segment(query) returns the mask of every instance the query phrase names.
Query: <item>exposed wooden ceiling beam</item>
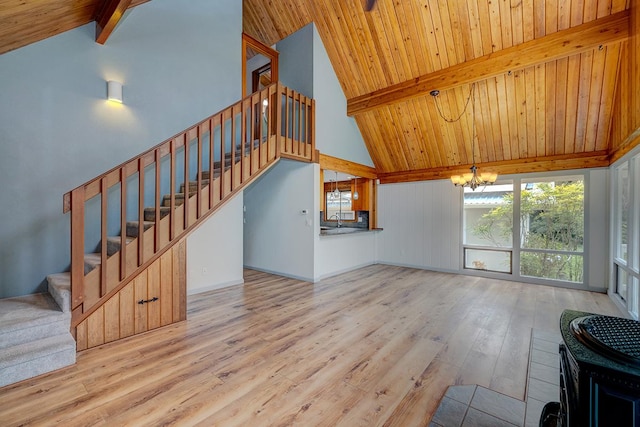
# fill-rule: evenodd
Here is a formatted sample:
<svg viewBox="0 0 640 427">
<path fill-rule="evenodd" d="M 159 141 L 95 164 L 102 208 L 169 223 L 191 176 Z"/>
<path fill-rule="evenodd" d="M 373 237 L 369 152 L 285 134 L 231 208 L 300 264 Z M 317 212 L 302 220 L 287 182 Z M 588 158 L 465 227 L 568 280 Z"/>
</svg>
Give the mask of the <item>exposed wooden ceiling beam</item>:
<svg viewBox="0 0 640 427">
<path fill-rule="evenodd" d="M 359 177 L 373 179 L 377 178 L 377 174 L 376 169 L 369 166 L 334 157 L 320 153 L 319 160 L 320 168 L 355 175 Z"/>
<path fill-rule="evenodd" d="M 427 94 L 433 90 L 446 90 L 538 64 L 555 60 L 626 40 L 629 34 L 629 11 L 626 10 L 615 14 L 545 36 L 462 63 L 360 96 L 349 99 L 347 103 L 347 114 L 351 116 Z"/>
<path fill-rule="evenodd" d="M 532 158 L 518 159 L 506 161 L 479 164 L 478 168 L 484 171 L 496 172 L 501 175 L 523 173 L 523 171 L 530 172 L 540 172 L 577 169 L 601 167 L 608 167 L 611 163 L 610 155 L 605 151 L 576 154 L 570 154 Z M 451 175 L 469 172 L 469 167 L 458 166 L 388 173 L 378 173 L 381 184 L 444 179 L 449 179 Z"/>
<path fill-rule="evenodd" d="M 132 0 L 104 0 L 98 4 L 95 15 L 96 23 L 96 43 L 104 44 L 115 28 L 118 23 L 122 18 L 125 12 L 131 4 Z"/>
</svg>

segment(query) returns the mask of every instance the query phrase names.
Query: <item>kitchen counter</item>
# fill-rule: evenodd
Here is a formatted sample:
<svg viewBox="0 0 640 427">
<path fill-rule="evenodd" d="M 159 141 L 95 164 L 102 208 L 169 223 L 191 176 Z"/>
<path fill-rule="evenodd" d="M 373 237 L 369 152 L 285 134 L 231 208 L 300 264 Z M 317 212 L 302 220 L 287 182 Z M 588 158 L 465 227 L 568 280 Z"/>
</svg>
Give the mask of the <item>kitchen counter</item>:
<svg viewBox="0 0 640 427">
<path fill-rule="evenodd" d="M 369 232 L 379 230 L 381 229 L 370 230 L 367 228 L 343 227 L 324 227 L 324 226 L 320 228 L 320 236 L 327 236 L 340 235 Z"/>
</svg>

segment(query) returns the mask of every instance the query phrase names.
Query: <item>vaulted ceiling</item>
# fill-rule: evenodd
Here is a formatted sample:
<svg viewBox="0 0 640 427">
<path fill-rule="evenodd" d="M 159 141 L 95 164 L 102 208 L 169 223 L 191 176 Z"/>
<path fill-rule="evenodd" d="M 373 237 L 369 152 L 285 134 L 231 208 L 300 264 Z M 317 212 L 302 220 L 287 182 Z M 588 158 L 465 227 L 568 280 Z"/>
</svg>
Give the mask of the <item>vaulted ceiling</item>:
<svg viewBox="0 0 640 427">
<path fill-rule="evenodd" d="M 36 0 L 0 0 L 0 54 L 4 53 L 47 38 L 68 30 L 96 21 L 96 41 L 104 43 L 124 12 L 129 8 L 144 3 L 150 0 Z"/>
<path fill-rule="evenodd" d="M 385 182 L 448 177 L 453 172 L 466 171 L 474 159 L 479 166 L 504 173 L 606 166 L 637 143 L 640 125 L 640 79 L 638 69 L 640 13 L 632 0 L 377 0 L 369 11 L 369 0 L 243 0 L 243 31 L 269 46 L 314 21 L 348 101 L 348 113 L 355 117 L 375 166 Z M 96 20 L 96 40 L 104 42 L 126 9 L 148 0 L 37 0 L 0 0 L 0 54 Z M 439 90 L 437 98 L 430 95 L 432 90 Z M 461 118 L 450 124 L 446 119 Z"/>
<path fill-rule="evenodd" d="M 630 0 L 378 0 L 369 12 L 365 0 L 294 0 L 278 1 L 244 0 L 244 31 L 266 44 L 273 44 L 311 22 L 315 23 L 348 101 L 348 113 L 355 117 L 376 168 L 386 181 L 439 178 L 468 169 L 475 155 L 475 162 L 503 173 L 606 166 L 636 127 L 638 117 L 618 117 L 635 113 L 624 110 L 623 91 L 630 89 Z M 465 112 L 465 105 L 473 88 L 474 96 Z M 459 121 L 451 123 L 442 118 L 456 119 L 464 111 Z M 437 98 L 430 95 L 431 90 L 440 90 Z M 472 139 L 477 134 L 474 154 Z"/>
</svg>

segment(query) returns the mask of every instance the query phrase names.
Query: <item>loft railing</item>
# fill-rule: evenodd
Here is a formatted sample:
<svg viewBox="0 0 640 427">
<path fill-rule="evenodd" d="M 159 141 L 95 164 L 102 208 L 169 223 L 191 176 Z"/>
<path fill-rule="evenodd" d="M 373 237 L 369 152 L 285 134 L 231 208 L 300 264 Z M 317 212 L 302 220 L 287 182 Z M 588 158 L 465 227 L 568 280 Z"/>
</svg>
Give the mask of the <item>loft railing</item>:
<svg viewBox="0 0 640 427">
<path fill-rule="evenodd" d="M 314 101 L 276 82 L 193 126 L 145 152 L 80 186 L 64 195 L 64 212 L 71 212 L 71 281 L 72 327 L 76 326 L 236 193 L 282 157 L 306 161 L 316 161 L 314 137 Z"/>
</svg>

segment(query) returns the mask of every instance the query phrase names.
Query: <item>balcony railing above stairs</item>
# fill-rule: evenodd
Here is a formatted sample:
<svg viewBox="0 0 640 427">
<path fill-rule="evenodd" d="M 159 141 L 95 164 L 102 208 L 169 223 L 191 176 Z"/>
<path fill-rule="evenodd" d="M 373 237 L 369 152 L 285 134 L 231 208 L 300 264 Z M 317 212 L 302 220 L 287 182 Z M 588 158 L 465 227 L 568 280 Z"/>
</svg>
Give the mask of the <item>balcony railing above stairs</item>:
<svg viewBox="0 0 640 427">
<path fill-rule="evenodd" d="M 72 328 L 81 322 L 246 185 L 269 168 L 281 157 L 310 162 L 317 161 L 314 138 L 314 101 L 279 84 L 275 83 L 193 126 L 145 152 L 80 186 L 64 195 L 64 212 L 70 212 L 71 230 L 71 290 Z"/>
</svg>

